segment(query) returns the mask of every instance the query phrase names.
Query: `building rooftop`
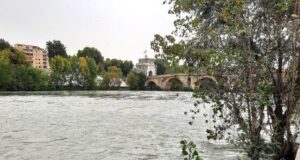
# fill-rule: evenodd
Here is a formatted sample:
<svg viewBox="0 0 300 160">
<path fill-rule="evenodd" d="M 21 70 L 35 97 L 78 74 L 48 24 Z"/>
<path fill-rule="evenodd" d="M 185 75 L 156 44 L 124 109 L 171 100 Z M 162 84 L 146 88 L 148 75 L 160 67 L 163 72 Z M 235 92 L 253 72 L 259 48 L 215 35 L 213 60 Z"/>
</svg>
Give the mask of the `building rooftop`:
<svg viewBox="0 0 300 160">
<path fill-rule="evenodd" d="M 25 44 L 15 44 L 15 47 L 26 47 L 34 49 L 42 50 L 44 51 L 46 50 L 37 46 Z"/>
</svg>

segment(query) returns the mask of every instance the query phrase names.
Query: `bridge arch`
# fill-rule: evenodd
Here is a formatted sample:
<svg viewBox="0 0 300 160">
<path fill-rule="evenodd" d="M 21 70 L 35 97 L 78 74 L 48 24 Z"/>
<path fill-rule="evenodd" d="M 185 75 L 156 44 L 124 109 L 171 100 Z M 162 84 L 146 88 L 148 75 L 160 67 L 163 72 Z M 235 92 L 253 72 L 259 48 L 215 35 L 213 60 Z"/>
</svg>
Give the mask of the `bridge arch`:
<svg viewBox="0 0 300 160">
<path fill-rule="evenodd" d="M 216 77 L 208 76 L 203 76 L 201 77 L 194 82 L 194 87 L 195 85 L 194 89 L 209 89 L 209 90 L 217 87 L 218 83 L 216 79 L 214 78 Z"/>
<path fill-rule="evenodd" d="M 157 84 L 158 83 L 152 80 L 149 81 L 146 81 L 145 86 L 147 89 L 154 90 L 159 90 L 161 87 Z"/>
<path fill-rule="evenodd" d="M 166 90 L 182 90 L 185 85 L 185 81 L 184 83 L 179 77 L 178 79 L 175 75 L 175 77 L 171 77 L 165 80 L 165 85 L 164 85 Z"/>
<path fill-rule="evenodd" d="M 146 87 L 150 85 L 150 84 L 154 84 L 157 85 L 157 82 L 154 80 L 149 80 L 145 82 L 145 85 Z"/>
</svg>

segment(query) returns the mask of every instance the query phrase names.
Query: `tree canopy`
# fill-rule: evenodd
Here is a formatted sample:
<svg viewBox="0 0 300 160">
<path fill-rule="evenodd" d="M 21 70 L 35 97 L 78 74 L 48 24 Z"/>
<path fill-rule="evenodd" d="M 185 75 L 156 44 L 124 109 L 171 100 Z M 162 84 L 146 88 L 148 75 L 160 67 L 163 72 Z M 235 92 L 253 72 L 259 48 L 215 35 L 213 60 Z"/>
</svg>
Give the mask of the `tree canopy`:
<svg viewBox="0 0 300 160">
<path fill-rule="evenodd" d="M 121 69 L 123 76 L 125 76 L 126 77 L 128 73 L 132 70 L 133 66 L 133 65 L 132 61 L 129 61 L 125 60 L 125 61 L 117 59 L 110 59 L 108 58 L 105 60 L 104 67 L 107 71 L 109 67 L 114 66 L 115 66 Z"/>
<path fill-rule="evenodd" d="M 51 78 L 51 84 L 53 88 L 58 89 L 64 89 L 68 88 L 73 89 L 95 89 L 96 85 L 95 79 L 97 75 L 97 66 L 94 60 L 94 59 L 87 57 L 78 57 L 74 56 L 66 58 L 59 56 L 55 56 L 51 61 L 50 65 L 52 70 L 50 78 Z"/>
<path fill-rule="evenodd" d="M 0 52 L 0 60 L 1 60 L 7 63 L 14 65 L 27 65 L 28 67 L 29 63 L 26 58 L 26 55 L 22 52 L 18 50 L 10 49 L 5 49 Z"/>
<path fill-rule="evenodd" d="M 194 47 L 188 46 L 186 42 L 185 41 L 181 41 L 177 42 L 174 36 L 171 35 L 163 36 L 156 34 L 155 36 L 154 34 L 154 39 L 151 43 L 151 48 L 156 52 L 155 59 L 156 59 L 155 63 L 157 66 L 157 73 L 158 75 L 163 74 L 186 73 L 191 73 L 189 74 L 198 73 L 198 70 L 194 68 L 201 63 L 198 62 L 205 58 L 200 54 L 199 50 L 195 49 Z"/>
<path fill-rule="evenodd" d="M 145 85 L 146 77 L 143 73 L 136 73 L 138 72 L 131 71 L 128 75 L 127 79 L 130 91 L 131 90 L 141 90 L 145 89 Z"/>
<path fill-rule="evenodd" d="M 2 50 L 11 48 L 11 44 L 10 46 L 9 42 L 5 41 L 4 39 L 0 39 L 0 51 L 2 51 Z"/>
<path fill-rule="evenodd" d="M 179 57 L 206 74 L 210 74 L 218 78 L 219 87 L 214 91 L 198 90 L 195 95 L 201 99 L 195 104 L 195 108 L 192 113 L 198 113 L 198 103 L 212 103 L 214 128 L 207 130 L 208 138 L 217 139 L 227 138 L 231 142 L 243 148 L 253 160 L 263 159 L 294 159 L 297 147 L 296 138 L 298 134 L 292 128 L 299 130 L 298 121 L 299 114 L 300 60 L 298 55 L 300 50 L 299 28 L 299 13 L 294 9 L 299 9 L 299 1 L 293 0 L 231 0 L 227 1 L 219 0 L 167 0 L 164 2 L 171 5 L 169 13 L 174 14 L 177 18 L 174 23 L 176 28 L 174 34 L 181 37 L 183 41 L 179 42 L 183 48 L 180 56 L 169 49 L 174 47 L 172 43 L 166 43 L 162 36 L 156 36 L 155 42 L 162 48 L 167 56 Z M 228 129 L 237 127 L 238 133 L 237 137 L 225 134 Z"/>
<path fill-rule="evenodd" d="M 120 87 L 121 83 L 122 73 L 121 69 L 116 66 L 112 66 L 108 68 L 106 72 L 102 73 L 103 79 L 101 84 L 101 88 L 104 89 L 118 89 Z"/>
<path fill-rule="evenodd" d="M 85 47 L 83 50 L 79 50 L 77 54 L 78 57 L 89 57 L 94 59 L 96 63 L 97 64 L 101 63 L 102 65 L 104 61 L 104 59 L 100 51 L 93 47 Z"/>
<path fill-rule="evenodd" d="M 66 47 L 65 48 L 64 44 L 60 43 L 62 42 L 58 40 L 52 40 L 54 41 L 50 41 L 46 42 L 46 49 L 47 47 L 48 56 L 50 60 L 54 57 L 59 55 L 60 56 L 65 57 L 67 56 Z"/>
</svg>

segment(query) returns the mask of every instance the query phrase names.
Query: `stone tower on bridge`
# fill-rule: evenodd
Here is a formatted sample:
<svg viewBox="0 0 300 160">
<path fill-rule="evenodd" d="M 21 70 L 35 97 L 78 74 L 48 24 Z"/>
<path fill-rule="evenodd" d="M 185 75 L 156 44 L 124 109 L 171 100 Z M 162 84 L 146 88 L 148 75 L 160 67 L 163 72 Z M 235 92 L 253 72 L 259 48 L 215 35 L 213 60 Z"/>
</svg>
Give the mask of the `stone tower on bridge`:
<svg viewBox="0 0 300 160">
<path fill-rule="evenodd" d="M 156 70 L 155 59 L 153 58 L 148 58 L 148 57 L 146 54 L 145 57 L 138 60 L 140 61 L 136 64 L 136 65 L 134 69 L 134 71 L 143 73 L 148 77 L 155 76 L 156 74 Z"/>
</svg>

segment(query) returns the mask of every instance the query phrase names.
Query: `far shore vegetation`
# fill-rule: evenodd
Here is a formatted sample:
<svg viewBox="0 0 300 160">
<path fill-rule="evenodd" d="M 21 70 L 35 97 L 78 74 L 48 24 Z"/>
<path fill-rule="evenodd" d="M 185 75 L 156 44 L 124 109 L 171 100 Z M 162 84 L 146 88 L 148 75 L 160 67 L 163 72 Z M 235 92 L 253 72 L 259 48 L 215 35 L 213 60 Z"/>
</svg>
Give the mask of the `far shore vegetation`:
<svg viewBox="0 0 300 160">
<path fill-rule="evenodd" d="M 157 86 L 145 87 L 146 76 L 142 73 L 135 72 L 133 69 L 134 66 L 132 61 L 115 59 L 104 58 L 99 50 L 93 47 L 85 47 L 72 56 L 67 54 L 66 48 L 62 42 L 58 40 L 55 40 L 46 42 L 46 48 L 50 61 L 51 70 L 33 68 L 29 62 L 27 61 L 25 53 L 16 49 L 3 39 L 0 39 L 0 91 L 43 91 L 66 90 L 150 90 L 162 90 Z M 189 67 L 185 64 L 180 65 L 179 62 L 157 53 L 155 62 L 157 66 L 157 75 L 177 73 L 186 73 L 190 72 Z M 172 90 L 183 91 L 189 91 L 183 84 L 176 81 L 174 81 Z M 122 86 L 122 83 L 126 83 L 126 87 Z"/>
</svg>

